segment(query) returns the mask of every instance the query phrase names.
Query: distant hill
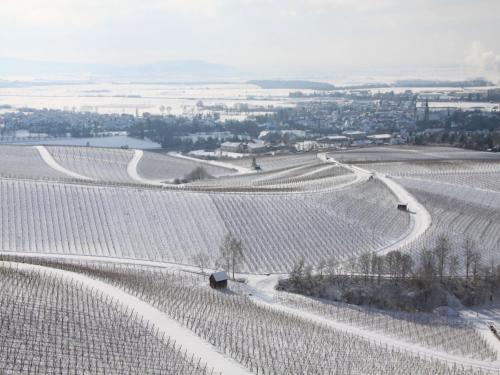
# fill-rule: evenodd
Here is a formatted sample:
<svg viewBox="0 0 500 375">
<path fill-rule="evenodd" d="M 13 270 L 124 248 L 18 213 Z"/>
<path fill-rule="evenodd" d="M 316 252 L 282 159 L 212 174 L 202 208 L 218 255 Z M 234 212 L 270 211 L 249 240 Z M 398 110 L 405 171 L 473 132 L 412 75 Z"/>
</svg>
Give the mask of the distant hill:
<svg viewBox="0 0 500 375">
<path fill-rule="evenodd" d="M 300 89 L 323 90 L 331 90 L 336 89 L 334 85 L 328 83 L 320 82 L 297 80 L 253 80 L 248 82 L 249 84 L 253 84 L 258 86 L 264 89 Z"/>
<path fill-rule="evenodd" d="M 493 86 L 494 84 L 484 79 L 477 79 L 461 81 L 453 81 L 431 80 L 424 80 L 419 79 L 415 80 L 399 80 L 395 82 L 393 86 L 398 87 L 480 87 Z"/>
</svg>

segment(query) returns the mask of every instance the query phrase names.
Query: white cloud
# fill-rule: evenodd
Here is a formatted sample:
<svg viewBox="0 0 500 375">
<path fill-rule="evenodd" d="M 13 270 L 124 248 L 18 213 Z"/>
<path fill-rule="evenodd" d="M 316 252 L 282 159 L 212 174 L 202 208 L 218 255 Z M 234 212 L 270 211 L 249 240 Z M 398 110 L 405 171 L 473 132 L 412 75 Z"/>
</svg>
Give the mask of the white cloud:
<svg viewBox="0 0 500 375">
<path fill-rule="evenodd" d="M 486 77 L 494 79 L 500 79 L 500 54 L 495 52 L 491 50 L 486 49 L 481 42 L 475 41 L 470 48 L 465 58 L 465 63 L 474 70 L 476 74 L 485 76 Z"/>
</svg>

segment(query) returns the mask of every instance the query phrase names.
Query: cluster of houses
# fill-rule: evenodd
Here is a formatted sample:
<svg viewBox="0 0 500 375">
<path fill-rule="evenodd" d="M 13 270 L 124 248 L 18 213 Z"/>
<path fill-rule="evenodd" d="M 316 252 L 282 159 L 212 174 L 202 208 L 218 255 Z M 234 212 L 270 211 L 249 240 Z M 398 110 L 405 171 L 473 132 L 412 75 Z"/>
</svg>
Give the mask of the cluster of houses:
<svg viewBox="0 0 500 375">
<path fill-rule="evenodd" d="M 369 135 L 365 132 L 355 130 L 357 131 L 345 131 L 340 135 L 333 135 L 322 137 L 312 140 L 305 140 L 294 143 L 297 151 L 309 151 L 320 150 L 341 149 L 354 146 L 362 146 L 372 144 L 380 145 L 387 144 L 402 144 L 406 142 L 400 135 L 386 134 L 377 134 Z"/>
<path fill-rule="evenodd" d="M 268 151 L 268 147 L 264 142 L 260 141 L 253 141 L 249 142 L 223 142 L 221 145 L 221 151 L 225 152 L 247 154 L 256 154 L 263 153 Z"/>
<path fill-rule="evenodd" d="M 297 151 L 310 151 L 338 149 L 374 144 L 380 145 L 387 144 L 401 144 L 406 142 L 399 135 L 387 134 L 374 134 L 370 135 L 365 132 L 364 131 L 345 131 L 340 135 L 318 136 L 311 136 L 304 131 L 296 131 L 302 134 L 296 134 L 290 131 L 291 142 L 286 146 L 290 146 Z M 228 153 L 251 154 L 259 154 L 274 150 L 277 147 L 269 142 L 261 140 L 242 140 L 237 142 L 222 142 L 220 151 Z M 265 133 L 264 137 L 269 135 Z"/>
</svg>

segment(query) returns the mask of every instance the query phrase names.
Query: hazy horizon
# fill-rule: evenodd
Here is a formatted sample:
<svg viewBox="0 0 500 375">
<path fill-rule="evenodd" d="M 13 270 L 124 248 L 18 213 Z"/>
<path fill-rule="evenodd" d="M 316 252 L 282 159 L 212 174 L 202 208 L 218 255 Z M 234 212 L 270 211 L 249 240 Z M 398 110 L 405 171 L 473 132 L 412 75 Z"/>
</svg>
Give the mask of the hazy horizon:
<svg viewBox="0 0 500 375">
<path fill-rule="evenodd" d="M 330 79 L 361 76 L 389 76 L 454 79 L 482 77 L 498 81 L 500 74 L 500 48 L 497 41 L 500 25 L 497 21 L 500 3 L 494 0 L 463 1 L 429 0 L 402 3 L 395 0 L 370 1 L 366 0 L 294 0 L 290 1 L 264 0 L 231 1 L 227 0 L 152 0 L 146 1 L 128 0 L 116 1 L 74 0 L 70 2 L 61 0 L 4 0 L 0 12 L 2 27 L 0 34 L 0 61 L 17 60 L 79 64 L 93 64 L 130 67 L 166 61 L 202 61 L 231 68 L 238 77 L 282 77 Z"/>
</svg>

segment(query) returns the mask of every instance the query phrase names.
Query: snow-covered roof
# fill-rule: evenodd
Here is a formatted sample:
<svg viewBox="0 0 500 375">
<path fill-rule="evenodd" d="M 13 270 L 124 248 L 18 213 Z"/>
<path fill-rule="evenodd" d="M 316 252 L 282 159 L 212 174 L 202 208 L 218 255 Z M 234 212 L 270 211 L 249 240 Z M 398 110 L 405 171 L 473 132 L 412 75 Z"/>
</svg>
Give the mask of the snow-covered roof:
<svg viewBox="0 0 500 375">
<path fill-rule="evenodd" d="M 348 138 L 348 137 L 340 135 L 335 135 L 331 136 L 327 136 L 326 138 L 330 140 L 347 140 Z"/>
<path fill-rule="evenodd" d="M 241 146 L 241 143 L 239 142 L 225 142 L 220 146 L 231 147 L 237 147 Z"/>
<path fill-rule="evenodd" d="M 227 280 L 228 278 L 228 276 L 226 272 L 224 271 L 219 271 L 214 273 L 210 276 L 213 276 L 215 281 L 217 282 Z"/>
<path fill-rule="evenodd" d="M 254 143 L 248 143 L 247 146 L 250 149 L 255 149 L 264 148 L 267 146 L 262 142 L 258 142 Z"/>
<path fill-rule="evenodd" d="M 392 135 L 390 134 L 374 134 L 376 135 L 372 135 L 368 136 L 368 138 L 375 139 L 388 139 L 392 138 Z"/>
</svg>

